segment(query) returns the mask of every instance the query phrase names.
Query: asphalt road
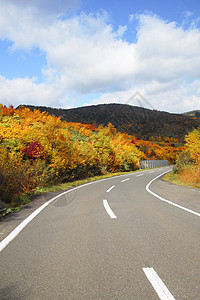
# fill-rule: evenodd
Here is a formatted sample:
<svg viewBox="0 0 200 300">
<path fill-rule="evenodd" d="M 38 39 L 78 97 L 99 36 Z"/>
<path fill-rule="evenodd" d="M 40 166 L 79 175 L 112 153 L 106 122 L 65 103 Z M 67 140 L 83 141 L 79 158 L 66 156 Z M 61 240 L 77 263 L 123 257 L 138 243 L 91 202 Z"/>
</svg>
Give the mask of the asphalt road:
<svg viewBox="0 0 200 300">
<path fill-rule="evenodd" d="M 142 299 L 200 299 L 200 191 L 182 187 L 178 187 L 163 181 L 159 178 L 152 182 L 148 189 L 162 198 L 157 198 L 147 191 L 146 187 L 151 180 L 171 168 L 163 167 L 122 176 L 96 182 L 71 191 L 56 199 L 42 210 L 0 253 L 1 263 L 1 287 L 0 298 L 12 300 L 17 299 Z M 7 234 L 30 214 L 34 208 L 30 208 L 19 213 L 19 217 L 6 219 L 1 225 L 1 231 L 3 238 Z M 52 196 L 48 195 L 48 199 L 39 200 L 38 207 Z M 174 207 L 171 202 L 179 205 Z M 170 202 L 163 202 L 164 198 Z"/>
</svg>

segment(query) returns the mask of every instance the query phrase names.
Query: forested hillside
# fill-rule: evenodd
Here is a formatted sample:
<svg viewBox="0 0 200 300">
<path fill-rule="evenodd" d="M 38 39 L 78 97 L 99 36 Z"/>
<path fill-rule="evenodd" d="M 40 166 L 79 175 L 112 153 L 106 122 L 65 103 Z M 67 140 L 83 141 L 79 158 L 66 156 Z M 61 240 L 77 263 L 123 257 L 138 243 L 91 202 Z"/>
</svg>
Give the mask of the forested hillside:
<svg viewBox="0 0 200 300">
<path fill-rule="evenodd" d="M 195 110 L 193 111 L 187 112 L 183 114 L 183 115 L 187 116 L 200 118 L 200 110 Z"/>
<path fill-rule="evenodd" d="M 156 138 L 160 136 L 163 138 L 167 136 L 183 141 L 186 134 L 196 128 L 200 127 L 200 118 L 193 116 L 188 116 L 181 114 L 174 114 L 133 106 L 125 104 L 101 104 L 103 105 L 98 105 L 68 109 L 59 109 L 44 107 L 26 106 L 33 110 L 36 108 L 42 112 L 46 111 L 50 114 L 61 118 L 61 120 L 69 122 L 79 122 L 85 124 L 93 124 L 106 126 L 109 122 L 113 124 L 118 131 L 127 133 L 133 135 L 135 135 L 141 139 L 149 140 L 152 136 Z"/>
</svg>

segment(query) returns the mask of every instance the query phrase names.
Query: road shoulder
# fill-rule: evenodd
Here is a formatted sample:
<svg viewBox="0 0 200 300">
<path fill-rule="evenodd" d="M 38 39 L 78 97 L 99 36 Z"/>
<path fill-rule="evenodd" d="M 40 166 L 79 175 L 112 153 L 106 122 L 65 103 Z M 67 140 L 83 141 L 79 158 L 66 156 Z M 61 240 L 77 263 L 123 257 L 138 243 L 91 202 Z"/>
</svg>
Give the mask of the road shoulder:
<svg viewBox="0 0 200 300">
<path fill-rule="evenodd" d="M 162 178 L 159 178 L 153 182 L 150 186 L 150 190 L 158 195 L 163 198 L 184 207 L 192 210 L 198 213 L 200 213 L 200 190 L 192 188 L 176 185 L 172 183 L 164 181 Z"/>
<path fill-rule="evenodd" d="M 38 208 L 46 202 L 52 198 L 62 193 L 63 193 L 63 189 L 62 191 L 51 192 L 32 197 L 31 202 L 23 206 L 21 210 L 19 212 L 11 213 L 5 216 L 6 217 L 1 217 L 0 222 L 0 241 L 1 241 L 10 233 L 22 222 L 28 217 Z"/>
</svg>

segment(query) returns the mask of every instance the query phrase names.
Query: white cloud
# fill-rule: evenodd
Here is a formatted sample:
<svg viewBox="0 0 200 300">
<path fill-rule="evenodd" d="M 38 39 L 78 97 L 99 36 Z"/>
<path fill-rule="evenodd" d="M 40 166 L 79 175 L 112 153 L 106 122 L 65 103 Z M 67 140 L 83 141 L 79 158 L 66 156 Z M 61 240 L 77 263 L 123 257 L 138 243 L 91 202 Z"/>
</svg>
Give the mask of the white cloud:
<svg viewBox="0 0 200 300">
<path fill-rule="evenodd" d="M 9 80 L 1 76 L 0 77 L 0 86 L 1 96 L 0 103 L 17 106 L 21 104 L 42 105 L 49 106 L 58 107 L 62 104 L 68 100 L 68 98 L 63 87 L 59 82 L 54 82 L 51 86 L 46 83 L 36 84 L 33 79 L 25 78 L 18 78 L 11 80 Z"/>
<path fill-rule="evenodd" d="M 187 19 L 193 15 L 194 14 L 190 11 L 184 11 L 183 14 L 183 16 Z"/>
<path fill-rule="evenodd" d="M 138 34 L 137 51 L 140 58 L 142 76 L 145 70 L 148 79 L 154 78 L 160 81 L 170 81 L 177 78 L 182 79 L 186 77 L 191 80 L 195 79 L 199 75 L 200 57 L 200 31 L 196 30 L 189 30 L 185 31 L 174 23 L 166 23 L 155 17 L 150 17 L 144 15 L 140 17 L 140 28 Z"/>
<path fill-rule="evenodd" d="M 192 110 L 200 109 L 200 93 L 198 89 L 200 85 L 200 80 L 196 80 L 190 84 L 183 82 L 179 87 L 179 82 L 169 83 L 161 83 L 156 81 L 152 81 L 147 84 L 139 83 L 131 89 L 124 91 L 109 93 L 105 93 L 101 96 L 93 99 L 90 103 L 86 103 L 85 105 L 95 104 L 112 103 L 123 103 L 138 106 L 142 105 L 144 107 L 149 108 L 153 108 L 157 110 L 175 112 L 184 112 Z M 146 100 L 146 101 L 142 99 L 139 95 L 132 98 L 138 91 Z"/>
<path fill-rule="evenodd" d="M 102 12 L 96 15 L 82 13 L 66 18 L 56 18 L 71 7 L 73 1 L 61 1 L 64 5 L 58 9 L 54 7 L 55 1 L 37 0 L 34 7 L 27 4 L 34 2 L 19 0 L 19 5 L 13 0 L 1 1 L 0 8 L 0 39 L 6 38 L 14 42 L 14 48 L 27 49 L 37 47 L 46 54 L 47 66 L 42 66 L 43 72 L 46 78 L 46 82 L 38 84 L 32 78 L 8 80 L 2 77 L 0 79 L 0 87 L 1 91 L 0 100 L 10 104 L 31 103 L 56 106 L 60 105 L 65 106 L 69 105 L 71 95 L 77 98 L 87 94 L 103 93 L 99 99 L 94 100 L 94 103 L 110 102 L 114 101 L 125 102 L 134 91 L 139 90 L 153 103 L 154 107 L 161 110 L 180 111 L 188 110 L 197 108 L 200 100 L 199 90 L 200 76 L 200 30 L 195 28 L 184 29 L 173 22 L 169 23 L 161 19 L 157 16 L 144 14 L 138 16 L 137 42 L 130 43 L 122 39 L 124 34 L 128 26 L 120 26 L 116 32 L 108 21 L 106 12 Z"/>
<path fill-rule="evenodd" d="M 120 25 L 116 34 L 116 37 L 122 38 L 127 29 L 127 26 L 122 26 Z"/>
</svg>

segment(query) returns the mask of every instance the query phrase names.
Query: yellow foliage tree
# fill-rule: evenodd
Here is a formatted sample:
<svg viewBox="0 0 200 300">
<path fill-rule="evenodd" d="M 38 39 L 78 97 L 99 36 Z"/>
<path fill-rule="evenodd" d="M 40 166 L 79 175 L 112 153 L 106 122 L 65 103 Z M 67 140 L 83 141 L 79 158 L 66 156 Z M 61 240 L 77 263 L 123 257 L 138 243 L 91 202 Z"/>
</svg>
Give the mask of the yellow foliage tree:
<svg viewBox="0 0 200 300">
<path fill-rule="evenodd" d="M 200 164 L 200 128 L 194 130 L 185 137 L 186 145 L 185 143 L 186 149 L 187 150 L 188 150 L 190 154 L 192 159 L 198 164 Z"/>
</svg>

